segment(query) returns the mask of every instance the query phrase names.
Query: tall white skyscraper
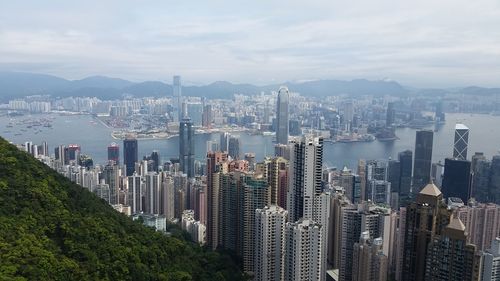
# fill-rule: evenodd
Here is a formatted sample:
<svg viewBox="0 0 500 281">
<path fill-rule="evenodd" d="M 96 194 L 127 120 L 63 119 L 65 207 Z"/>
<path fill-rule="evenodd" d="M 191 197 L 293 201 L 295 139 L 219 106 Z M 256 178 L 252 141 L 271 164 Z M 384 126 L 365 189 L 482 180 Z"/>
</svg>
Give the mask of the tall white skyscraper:
<svg viewBox="0 0 500 281">
<path fill-rule="evenodd" d="M 284 276 L 284 271 L 283 271 L 285 255 L 285 231 L 287 215 L 287 211 L 280 207 L 275 205 L 271 205 L 264 208 L 256 210 L 255 221 L 255 267 L 254 269 L 256 281 L 264 281 L 283 280 Z"/>
<path fill-rule="evenodd" d="M 467 158 L 468 143 L 469 135 L 469 128 L 463 124 L 456 124 L 455 128 L 454 147 L 453 154 L 453 158 L 461 159 L 462 160 L 466 160 Z"/>
<path fill-rule="evenodd" d="M 142 178 L 141 176 L 135 173 L 133 175 L 128 177 L 128 204 L 131 208 L 131 213 L 134 214 L 140 213 L 143 211 L 143 207 L 142 203 L 144 188 Z"/>
<path fill-rule="evenodd" d="M 308 219 L 300 219 L 299 221 L 292 223 L 287 223 L 286 228 L 286 246 L 285 257 L 284 280 L 291 281 L 313 281 L 324 280 L 325 269 L 323 267 L 323 257 L 325 254 L 322 243 L 322 226 Z"/>
<path fill-rule="evenodd" d="M 145 182 L 145 213 L 152 214 L 160 214 L 160 185 L 161 185 L 160 178 L 158 174 L 154 172 L 149 172 L 145 177 L 146 181 Z"/>
<path fill-rule="evenodd" d="M 287 87 L 283 86 L 278 90 L 277 106 L 276 139 L 277 144 L 288 144 L 289 126 L 289 92 Z"/>
<path fill-rule="evenodd" d="M 322 183 L 321 184 L 322 174 L 323 140 L 321 137 L 306 136 L 293 142 L 290 157 L 290 175 L 287 198 L 287 208 L 289 212 L 289 221 L 294 222 L 303 217 L 307 219 L 313 219 L 313 213 L 315 196 L 317 196 L 321 193 Z"/>
</svg>

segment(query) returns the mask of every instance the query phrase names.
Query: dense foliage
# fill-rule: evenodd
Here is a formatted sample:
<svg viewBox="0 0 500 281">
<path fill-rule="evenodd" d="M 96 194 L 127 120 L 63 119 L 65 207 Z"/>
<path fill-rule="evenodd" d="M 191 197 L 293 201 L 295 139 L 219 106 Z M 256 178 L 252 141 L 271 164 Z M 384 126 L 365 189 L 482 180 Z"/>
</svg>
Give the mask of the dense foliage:
<svg viewBox="0 0 500 281">
<path fill-rule="evenodd" d="M 0 138 L 0 280 L 243 280 L 241 272 L 229 256 L 206 250 L 185 240 L 179 235 L 175 237 L 168 237 L 136 222 L 112 209 L 108 204 L 85 189 L 69 181 L 26 153 L 19 150 Z"/>
</svg>

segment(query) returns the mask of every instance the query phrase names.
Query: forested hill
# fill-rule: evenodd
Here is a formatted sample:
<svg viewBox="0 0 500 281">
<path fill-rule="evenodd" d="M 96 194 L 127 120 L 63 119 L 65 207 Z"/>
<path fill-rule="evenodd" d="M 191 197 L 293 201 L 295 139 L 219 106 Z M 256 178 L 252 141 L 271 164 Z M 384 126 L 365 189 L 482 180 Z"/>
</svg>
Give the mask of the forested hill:
<svg viewBox="0 0 500 281">
<path fill-rule="evenodd" d="M 71 182 L 29 155 L 0 138 L 0 280 L 243 280 L 241 273 L 231 259 L 218 253 L 207 251 L 181 238 L 168 237 L 140 224 L 117 212 L 105 202 L 83 188 Z"/>
</svg>

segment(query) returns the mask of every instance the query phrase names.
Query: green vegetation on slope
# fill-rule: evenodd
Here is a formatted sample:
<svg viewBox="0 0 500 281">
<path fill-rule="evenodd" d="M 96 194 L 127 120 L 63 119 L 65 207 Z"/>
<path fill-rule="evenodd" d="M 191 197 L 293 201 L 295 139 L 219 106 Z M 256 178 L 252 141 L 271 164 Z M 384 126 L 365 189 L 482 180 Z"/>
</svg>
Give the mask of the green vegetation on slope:
<svg viewBox="0 0 500 281">
<path fill-rule="evenodd" d="M 179 237 L 167 237 L 113 210 L 108 204 L 85 189 L 71 182 L 24 152 L 20 151 L 0 138 L 0 280 L 244 280 L 237 266 L 228 256 L 205 250 Z"/>
</svg>

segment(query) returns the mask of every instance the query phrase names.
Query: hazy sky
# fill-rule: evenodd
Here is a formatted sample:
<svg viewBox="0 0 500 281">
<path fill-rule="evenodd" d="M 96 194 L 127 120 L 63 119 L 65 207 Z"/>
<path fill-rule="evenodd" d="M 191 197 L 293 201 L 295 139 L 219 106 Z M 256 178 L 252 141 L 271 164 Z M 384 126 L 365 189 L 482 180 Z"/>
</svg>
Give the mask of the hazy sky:
<svg viewBox="0 0 500 281">
<path fill-rule="evenodd" d="M 393 0 L 313 1 L 220 1 L 214 0 L 192 1 L 158 1 L 96 0 L 76 1 L 60 0 L 42 1 L 38 0 L 24 1 L 2 1 L 0 8 L 0 70 L 28 71 L 53 74 L 76 80 L 91 75 L 105 75 L 135 80 L 160 80 L 170 82 L 172 74 L 182 74 L 184 82 L 207 83 L 218 80 L 261 84 L 297 80 L 322 79 L 392 79 L 407 85 L 419 87 L 448 87 L 469 85 L 500 86 L 500 0 L 427 0 L 409 1 Z"/>
</svg>

